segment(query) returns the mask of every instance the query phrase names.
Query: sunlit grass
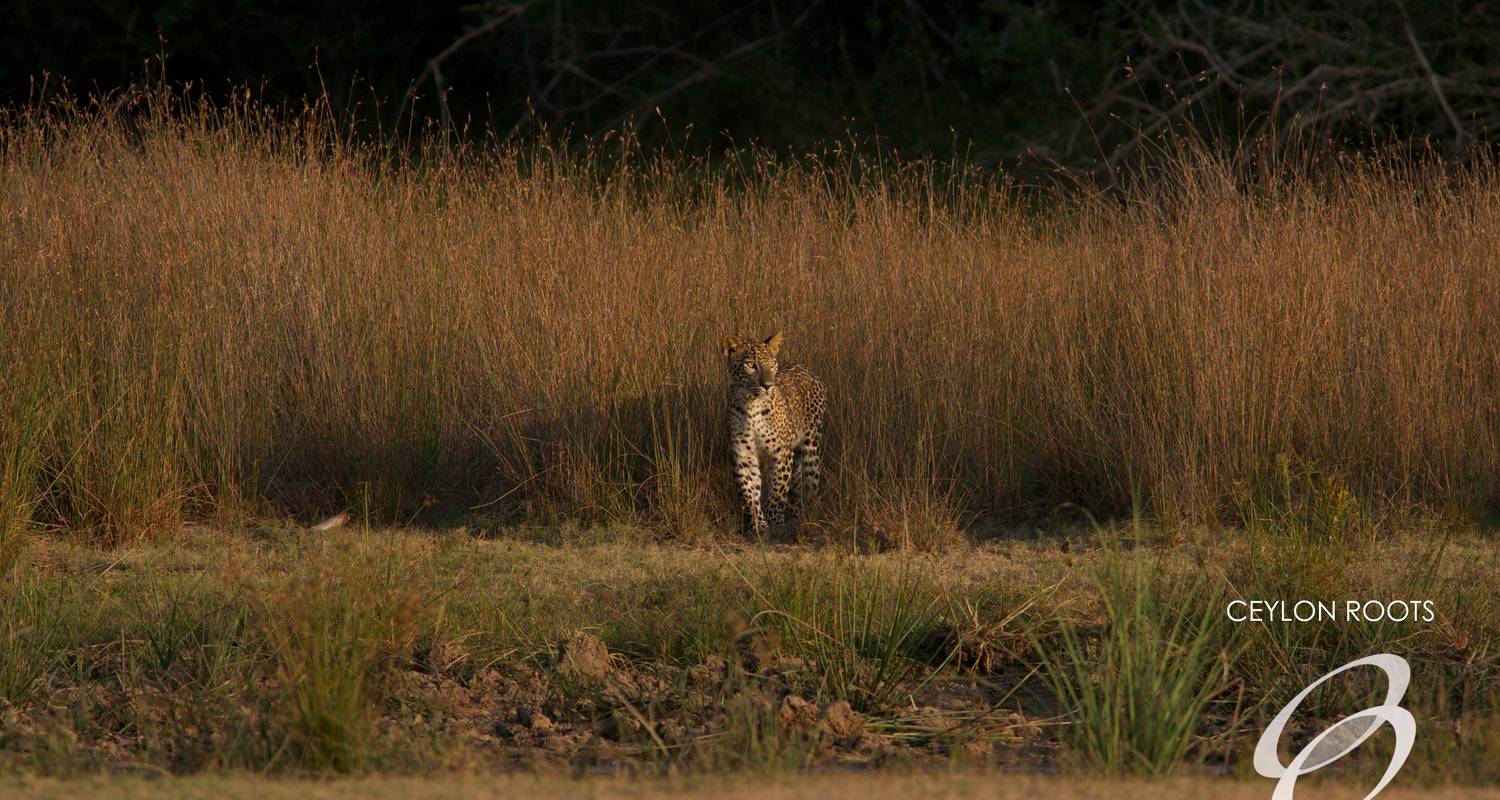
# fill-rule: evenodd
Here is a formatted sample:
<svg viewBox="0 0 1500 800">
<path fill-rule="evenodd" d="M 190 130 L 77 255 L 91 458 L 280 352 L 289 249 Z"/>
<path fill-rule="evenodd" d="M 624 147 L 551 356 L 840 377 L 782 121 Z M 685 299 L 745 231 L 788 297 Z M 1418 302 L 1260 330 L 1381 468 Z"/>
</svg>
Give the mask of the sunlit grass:
<svg viewBox="0 0 1500 800">
<path fill-rule="evenodd" d="M 29 375 L 45 413 L 26 415 L 7 389 L 0 498 L 5 519 L 57 525 L 109 543 L 171 530 L 184 519 L 236 520 L 279 512 L 312 517 L 346 509 L 397 525 L 476 513 L 508 519 L 610 521 L 696 541 L 731 530 L 737 518 L 726 475 L 719 336 L 786 330 L 786 357 L 808 364 L 830 386 L 829 488 L 801 535 L 873 546 L 947 547 L 975 519 L 1027 519 L 1071 502 L 1099 515 L 1129 512 L 1137 489 L 1148 513 L 1170 521 L 1235 521 L 1245 502 L 1272 499 L 1287 460 L 1339 483 L 1378 520 L 1390 509 L 1479 519 L 1495 510 L 1500 451 L 1497 396 L 1500 180 L 1485 160 L 1454 168 L 1358 157 L 1310 168 L 1297 159 L 1228 159 L 1186 145 L 1116 196 L 1022 190 L 998 178 L 856 154 L 794 163 L 767 157 L 735 171 L 621 151 L 613 144 L 567 151 L 542 145 L 422 150 L 418 159 L 346 138 L 318 113 L 277 117 L 255 106 L 187 107 L 154 94 L 133 107 L 130 125 L 87 111 L 29 108 L 0 119 L 1 287 L 0 347 L 8 374 Z"/>
</svg>

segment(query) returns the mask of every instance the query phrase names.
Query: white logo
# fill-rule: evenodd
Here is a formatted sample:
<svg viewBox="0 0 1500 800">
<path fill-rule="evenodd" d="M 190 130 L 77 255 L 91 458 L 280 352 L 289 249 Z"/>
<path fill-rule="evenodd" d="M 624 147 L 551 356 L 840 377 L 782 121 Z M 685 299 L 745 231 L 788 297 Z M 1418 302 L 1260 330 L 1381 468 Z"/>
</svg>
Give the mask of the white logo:
<svg viewBox="0 0 1500 800">
<path fill-rule="evenodd" d="M 1257 744 L 1254 754 L 1254 767 L 1261 776 L 1279 779 L 1272 800 L 1292 800 L 1296 778 L 1321 768 L 1351 752 L 1379 729 L 1381 723 L 1389 723 L 1395 732 L 1396 743 L 1392 758 L 1381 780 L 1363 800 L 1369 800 L 1379 794 L 1395 776 L 1409 756 L 1416 738 L 1416 723 L 1412 714 L 1398 705 L 1410 684 L 1410 667 L 1402 657 L 1387 653 L 1362 658 L 1348 663 L 1319 678 L 1293 698 L 1270 723 Z M 1386 674 L 1389 684 L 1383 703 L 1348 716 L 1317 735 L 1285 767 L 1280 762 L 1277 749 L 1284 728 L 1299 705 L 1312 690 L 1337 675 L 1353 668 L 1366 665 L 1377 667 Z"/>
</svg>

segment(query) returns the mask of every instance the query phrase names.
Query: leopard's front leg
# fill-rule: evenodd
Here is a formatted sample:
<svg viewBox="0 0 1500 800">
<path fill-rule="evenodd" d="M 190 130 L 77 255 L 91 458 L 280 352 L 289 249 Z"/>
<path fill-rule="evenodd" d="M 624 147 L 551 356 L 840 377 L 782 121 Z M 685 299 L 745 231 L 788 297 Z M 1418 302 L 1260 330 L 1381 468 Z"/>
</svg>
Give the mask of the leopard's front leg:
<svg viewBox="0 0 1500 800">
<path fill-rule="evenodd" d="M 762 485 L 760 465 L 753 438 L 748 431 L 736 433 L 732 439 L 732 460 L 734 465 L 735 479 L 748 527 L 751 533 L 758 538 L 764 538 L 768 528 L 761 501 Z"/>
<path fill-rule="evenodd" d="M 792 455 L 787 448 L 781 448 L 770 455 L 773 460 L 768 514 L 770 526 L 779 527 L 784 523 L 789 503 L 789 496 L 793 471 Z"/>
</svg>

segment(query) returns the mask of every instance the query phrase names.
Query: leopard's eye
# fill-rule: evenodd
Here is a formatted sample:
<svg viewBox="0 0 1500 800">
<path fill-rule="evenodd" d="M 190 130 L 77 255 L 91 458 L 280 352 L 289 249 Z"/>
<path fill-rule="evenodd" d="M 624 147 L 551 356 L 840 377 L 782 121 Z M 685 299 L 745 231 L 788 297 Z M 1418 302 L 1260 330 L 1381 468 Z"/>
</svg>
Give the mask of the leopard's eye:
<svg viewBox="0 0 1500 800">
<path fill-rule="evenodd" d="M 745 364 L 745 371 L 753 371 L 757 368 L 755 362 L 751 361 L 747 361 Z"/>
</svg>

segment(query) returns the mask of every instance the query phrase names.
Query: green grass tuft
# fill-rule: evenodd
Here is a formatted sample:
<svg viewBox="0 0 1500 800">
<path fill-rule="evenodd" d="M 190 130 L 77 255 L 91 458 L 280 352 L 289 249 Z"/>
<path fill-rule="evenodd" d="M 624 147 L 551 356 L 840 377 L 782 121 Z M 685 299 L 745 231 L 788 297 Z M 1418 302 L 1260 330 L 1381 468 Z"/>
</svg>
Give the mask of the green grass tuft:
<svg viewBox="0 0 1500 800">
<path fill-rule="evenodd" d="M 1106 542 L 1107 554 L 1097 578 L 1097 591 L 1103 606 L 1103 629 L 1088 633 L 1066 622 L 1055 636 L 1037 640 L 1042 677 L 1071 719 L 1066 735 L 1076 754 L 1092 767 L 1110 774 L 1135 773 L 1161 777 L 1180 769 L 1200 736 L 1205 707 L 1229 684 L 1234 636 L 1224 616 L 1220 590 L 1203 579 L 1179 585 L 1139 552 L 1122 552 L 1117 544 Z"/>
</svg>

